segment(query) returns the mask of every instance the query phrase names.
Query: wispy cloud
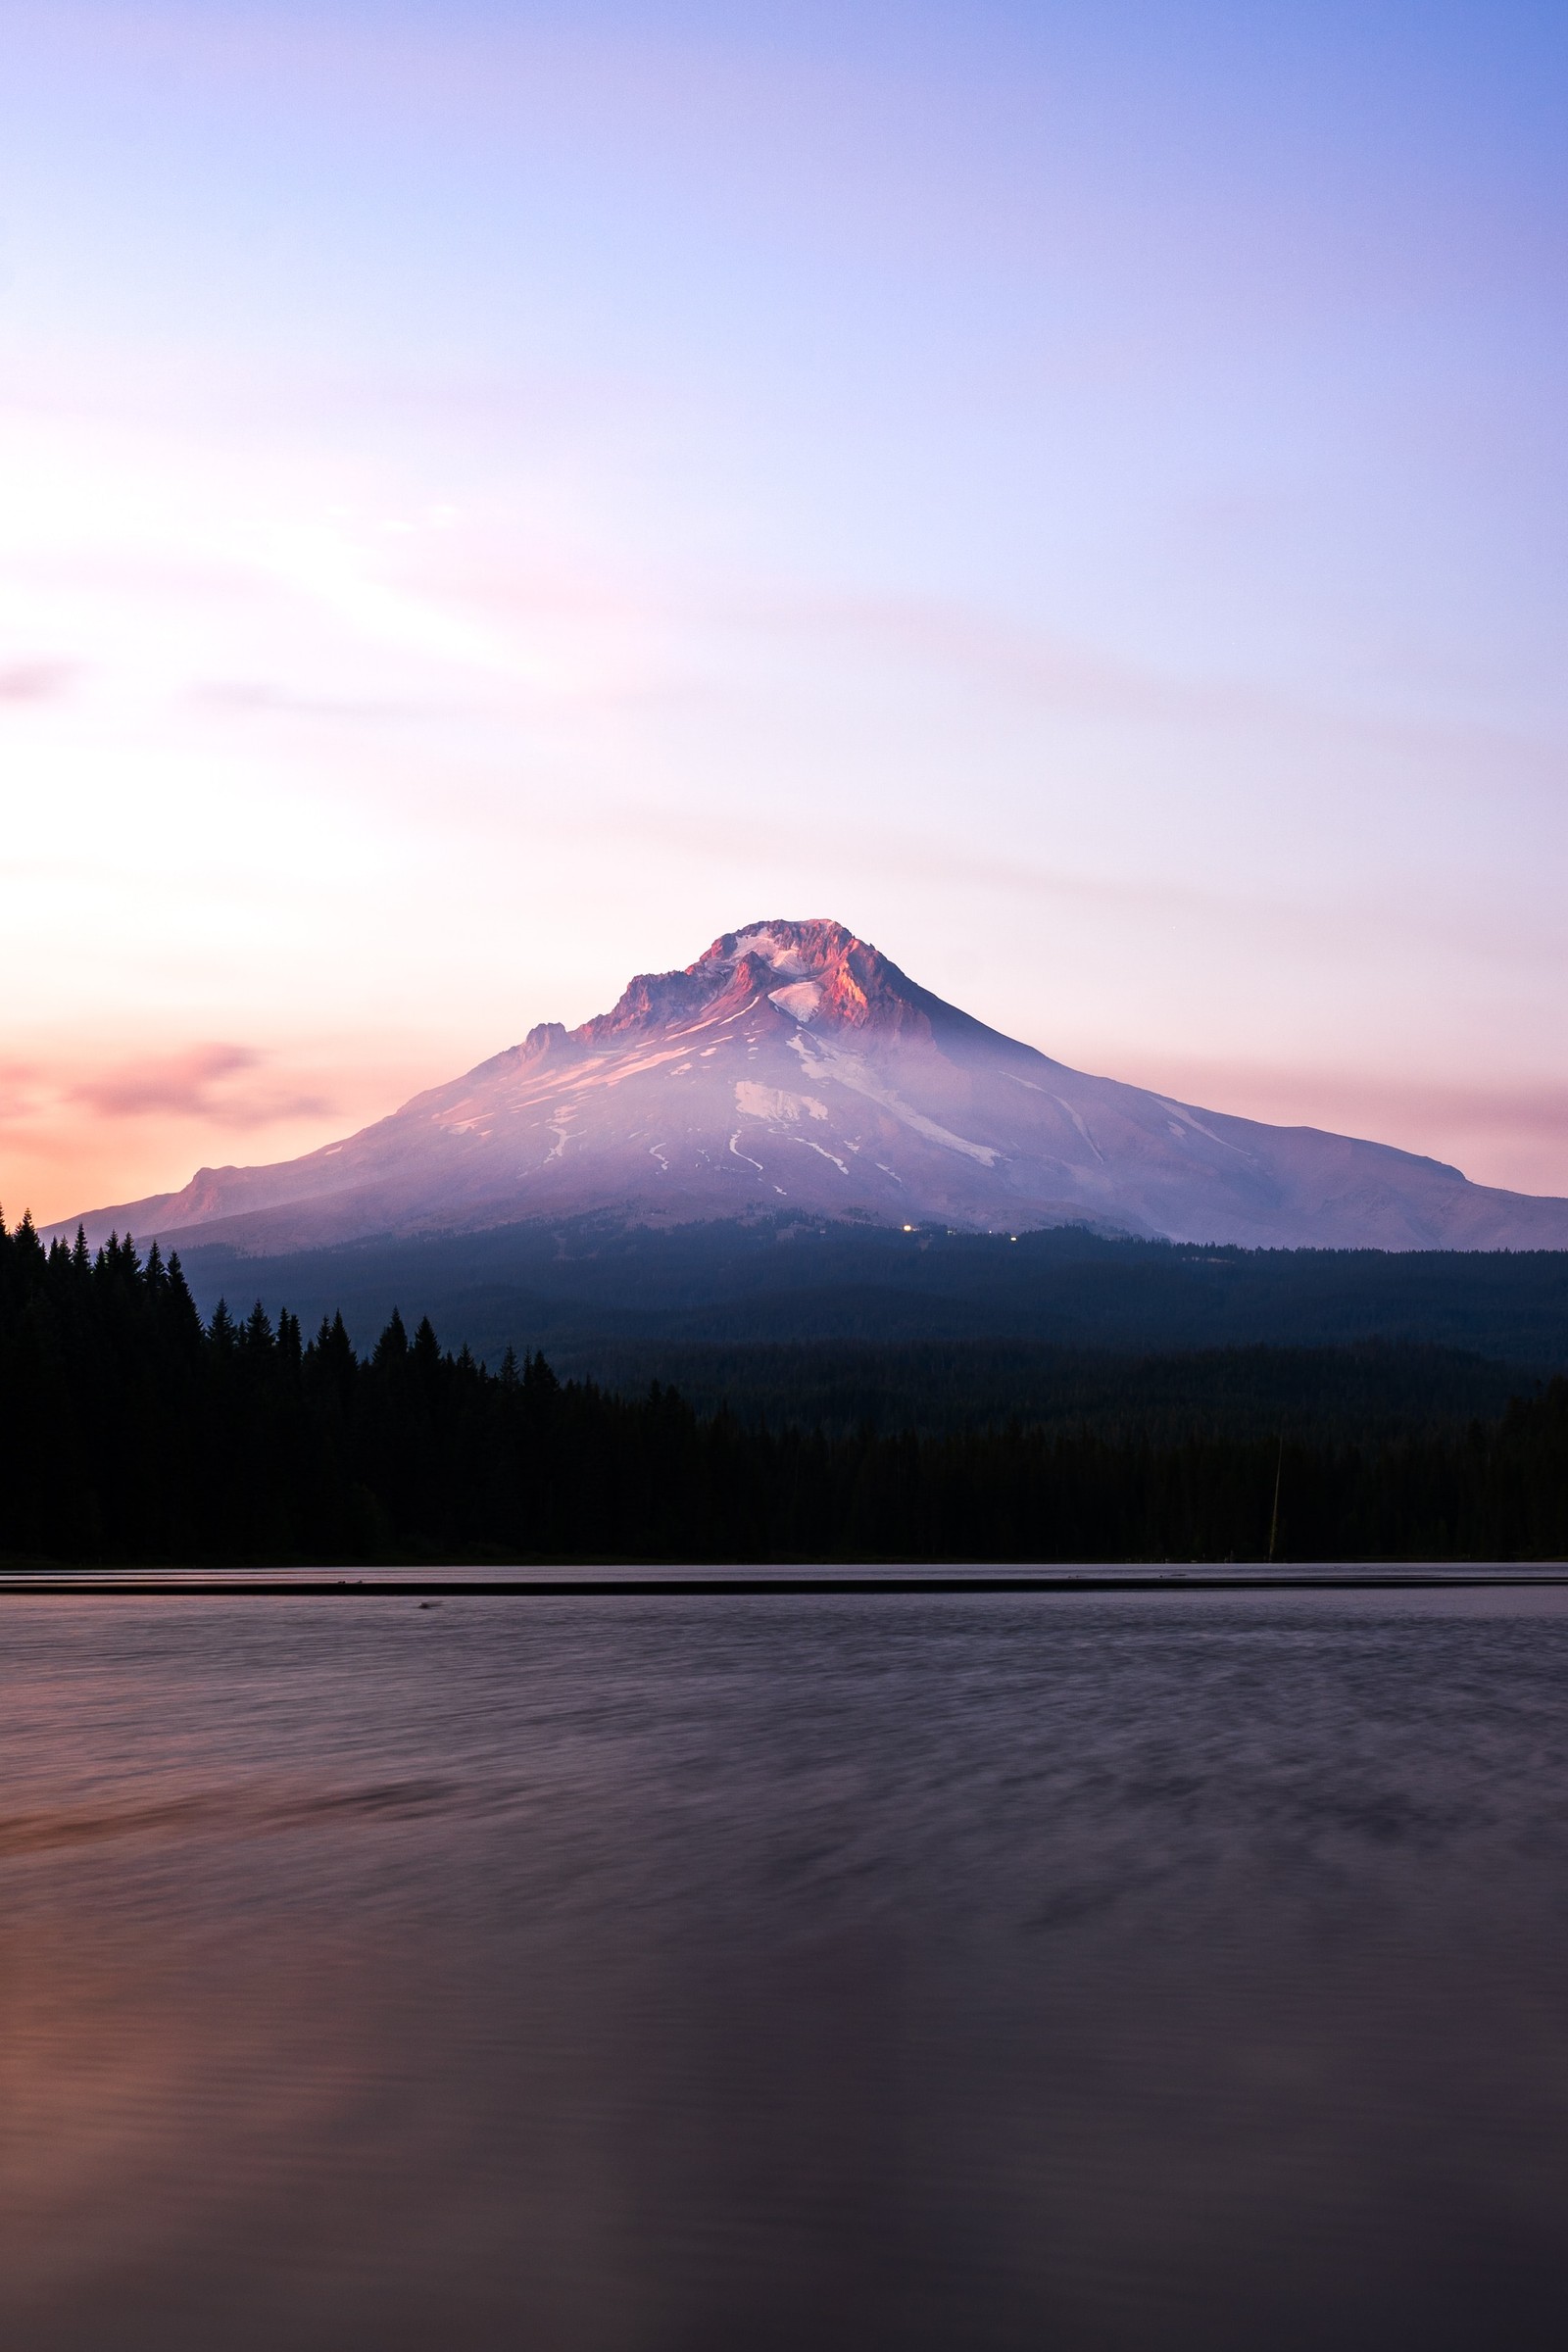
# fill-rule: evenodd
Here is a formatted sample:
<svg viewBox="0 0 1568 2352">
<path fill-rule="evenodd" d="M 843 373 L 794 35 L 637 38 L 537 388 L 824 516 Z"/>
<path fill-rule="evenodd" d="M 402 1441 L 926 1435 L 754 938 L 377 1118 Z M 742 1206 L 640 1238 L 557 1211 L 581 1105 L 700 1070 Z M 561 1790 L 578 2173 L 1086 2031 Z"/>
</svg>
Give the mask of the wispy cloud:
<svg viewBox="0 0 1568 2352">
<path fill-rule="evenodd" d="M 235 1043 L 200 1044 L 172 1054 L 133 1059 L 78 1078 L 62 1090 L 62 1100 L 105 1118 L 131 1119 L 154 1115 L 203 1118 L 220 1116 L 226 1125 L 262 1127 L 288 1117 L 326 1114 L 333 1105 L 318 1093 L 251 1080 L 266 1059 L 258 1050 Z M 238 1089 L 228 1082 L 242 1078 L 253 1081 Z"/>
<path fill-rule="evenodd" d="M 264 1127 L 277 1117 L 330 1110 L 325 1100 L 255 1081 L 266 1055 L 245 1045 L 193 1045 L 173 1054 L 144 1054 L 94 1068 L 61 1068 L 44 1060 L 7 1060 L 0 1064 L 0 1131 L 69 1128 L 83 1109 L 100 1119 L 222 1119 L 226 1127 Z"/>
<path fill-rule="evenodd" d="M 295 1118 L 330 1115 L 337 1106 L 330 1094 L 266 1075 L 267 1055 L 255 1047 L 213 1041 L 166 1054 L 127 1057 L 86 1070 L 62 1071 L 40 1060 L 12 1059 L 0 1064 L 0 1131 L 16 1131 L 42 1123 L 57 1127 L 81 1110 L 100 1120 L 128 1121 L 149 1118 L 219 1120 L 225 1128 L 258 1129 Z"/>
<path fill-rule="evenodd" d="M 238 1045 L 215 1044 L 194 1047 L 176 1054 L 130 1061 L 78 1080 L 65 1090 L 65 1100 L 107 1117 L 136 1117 L 154 1113 L 205 1115 L 217 1107 L 217 1096 L 223 1080 L 255 1068 L 262 1057 L 253 1050 Z"/>
<path fill-rule="evenodd" d="M 391 699 L 356 698 L 306 694 L 265 681 L 230 680 L 206 682 L 191 690 L 190 701 L 198 707 L 242 716 L 319 719 L 352 723 L 393 721 L 443 714 L 432 706 Z"/>
<path fill-rule="evenodd" d="M 78 664 L 60 659 L 35 658 L 20 661 L 0 662 L 0 706 L 33 705 L 61 699 L 71 691 L 78 674 Z"/>
<path fill-rule="evenodd" d="M 1325 749 L 1355 744 L 1372 752 L 1423 760 L 1505 760 L 1523 776 L 1556 783 L 1561 774 L 1564 747 L 1553 732 L 1448 713 L 1412 715 L 1338 690 L 1303 690 L 1276 679 L 1160 666 L 1055 634 L 1045 627 L 956 599 L 886 594 L 751 595 L 738 588 L 727 599 L 724 617 L 755 629 L 797 634 L 805 640 L 875 651 L 902 664 L 936 665 L 1053 711 L 1082 717 L 1247 736 L 1263 746 L 1298 739 Z"/>
</svg>

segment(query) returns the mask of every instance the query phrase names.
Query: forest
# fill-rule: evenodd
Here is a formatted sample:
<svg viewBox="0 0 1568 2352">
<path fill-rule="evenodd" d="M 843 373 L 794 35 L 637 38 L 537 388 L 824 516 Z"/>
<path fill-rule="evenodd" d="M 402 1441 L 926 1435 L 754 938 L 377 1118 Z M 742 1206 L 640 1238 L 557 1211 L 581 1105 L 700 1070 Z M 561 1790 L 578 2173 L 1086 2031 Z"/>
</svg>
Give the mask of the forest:
<svg viewBox="0 0 1568 2352">
<path fill-rule="evenodd" d="M 114 1237 L 97 1250 L 41 1241 L 27 1218 L 0 1239 L 0 1560 L 80 1563 L 258 1564 L 421 1561 L 1242 1561 L 1547 1559 L 1568 1555 L 1568 1380 L 1535 1383 L 1489 1413 L 1358 1429 L 1353 1419 L 1268 1430 L 1205 1408 L 1196 1385 L 1187 1414 L 1165 1372 L 1157 1420 L 1118 1415 L 1100 1372 L 1093 1410 L 1004 1420 L 941 1428 L 813 1427 L 789 1418 L 787 1395 L 745 1416 L 720 1401 L 700 1413 L 667 1384 L 632 1396 L 555 1374 L 538 1350 L 488 1369 L 464 1348 L 444 1351 L 427 1318 L 410 1333 L 395 1308 L 371 1349 L 357 1352 L 338 1314 L 306 1336 L 292 1312 L 200 1315 L 177 1258 Z"/>
</svg>

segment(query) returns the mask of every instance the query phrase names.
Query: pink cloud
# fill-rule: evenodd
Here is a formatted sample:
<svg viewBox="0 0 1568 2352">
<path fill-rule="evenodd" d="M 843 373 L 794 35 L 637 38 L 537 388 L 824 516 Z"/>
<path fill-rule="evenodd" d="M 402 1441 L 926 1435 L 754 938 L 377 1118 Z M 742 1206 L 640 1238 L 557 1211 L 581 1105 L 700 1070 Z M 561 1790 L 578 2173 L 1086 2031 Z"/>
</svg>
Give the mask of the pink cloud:
<svg viewBox="0 0 1568 2352">
<path fill-rule="evenodd" d="M 34 659 L 0 664 L 0 705 L 29 705 L 57 699 L 67 693 L 77 672 L 78 664 L 58 659 Z"/>
<path fill-rule="evenodd" d="M 334 1107 L 330 1100 L 317 1093 L 251 1085 L 237 1090 L 224 1083 L 258 1070 L 265 1057 L 254 1049 L 234 1044 L 217 1043 L 194 1046 L 178 1054 L 130 1060 L 76 1080 L 62 1090 L 65 1102 L 80 1105 L 105 1118 L 136 1118 L 156 1114 L 189 1117 L 220 1117 L 226 1126 L 258 1127 L 295 1116 L 325 1115 Z"/>
</svg>

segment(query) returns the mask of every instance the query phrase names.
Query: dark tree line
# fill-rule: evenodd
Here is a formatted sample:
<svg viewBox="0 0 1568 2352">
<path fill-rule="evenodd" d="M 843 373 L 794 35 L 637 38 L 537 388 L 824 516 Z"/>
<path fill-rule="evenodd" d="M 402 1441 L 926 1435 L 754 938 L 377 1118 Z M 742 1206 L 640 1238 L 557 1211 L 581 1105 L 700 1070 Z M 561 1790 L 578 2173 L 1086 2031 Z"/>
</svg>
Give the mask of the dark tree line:
<svg viewBox="0 0 1568 2352">
<path fill-rule="evenodd" d="M 115 1238 L 97 1251 L 40 1242 L 28 1219 L 11 1233 L 0 1222 L 0 1556 L 56 1560 L 324 1562 L 425 1558 L 1220 1560 L 1265 1554 L 1279 1487 L 1279 1558 L 1556 1558 L 1568 1553 L 1568 1381 L 1490 1420 L 1369 1444 L 1296 1442 L 1209 1431 L 1155 1437 L 1009 1425 L 939 1435 L 825 1435 L 695 1412 L 667 1387 L 634 1399 L 556 1377 L 539 1354 L 490 1373 L 466 1351 L 443 1352 L 427 1319 L 410 1336 L 396 1311 L 368 1357 L 357 1356 L 339 1315 L 306 1339 L 293 1315 L 233 1317 L 221 1303 L 204 1328 L 176 1259 Z"/>
</svg>

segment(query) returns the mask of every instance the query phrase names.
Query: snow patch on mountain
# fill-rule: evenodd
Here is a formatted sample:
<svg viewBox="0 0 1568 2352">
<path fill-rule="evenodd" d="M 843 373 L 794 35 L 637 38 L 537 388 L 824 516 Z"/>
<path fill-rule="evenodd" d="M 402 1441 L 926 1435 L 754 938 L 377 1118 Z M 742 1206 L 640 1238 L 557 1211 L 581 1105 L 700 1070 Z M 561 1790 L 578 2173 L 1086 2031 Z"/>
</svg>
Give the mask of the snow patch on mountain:
<svg viewBox="0 0 1568 2352">
<path fill-rule="evenodd" d="M 770 1122 L 796 1124 L 805 1116 L 824 1121 L 829 1117 L 828 1106 L 817 1098 L 801 1096 L 743 1079 L 734 1086 L 736 1106 L 745 1116 Z"/>
<path fill-rule="evenodd" d="M 769 1001 L 804 1025 L 809 1023 L 819 1009 L 823 993 L 819 982 L 807 979 L 769 992 Z"/>
<path fill-rule="evenodd" d="M 903 1102 L 895 1090 L 882 1082 L 861 1055 L 842 1052 L 824 1042 L 810 1044 L 798 1037 L 788 1042 L 808 1064 L 827 1065 L 835 1079 L 879 1103 L 907 1128 L 948 1150 L 962 1152 L 988 1166 L 994 1166 L 1001 1155 L 994 1148 L 965 1139 Z"/>
</svg>

